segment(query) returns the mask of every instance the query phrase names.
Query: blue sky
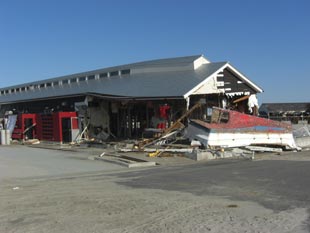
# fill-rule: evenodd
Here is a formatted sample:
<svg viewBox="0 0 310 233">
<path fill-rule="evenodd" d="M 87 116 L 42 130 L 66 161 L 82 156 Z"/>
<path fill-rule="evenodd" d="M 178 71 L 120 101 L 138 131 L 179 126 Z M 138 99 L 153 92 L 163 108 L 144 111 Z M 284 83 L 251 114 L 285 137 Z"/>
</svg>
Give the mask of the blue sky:
<svg viewBox="0 0 310 233">
<path fill-rule="evenodd" d="M 224 0 L 220 1 L 202 0 L 139 0 L 116 0 L 112 1 L 86 0 L 44 0 L 0 0 L 0 88 L 17 84 L 106 67 L 153 59 L 201 54 L 212 61 L 228 61 L 263 89 L 264 93 L 258 95 L 259 102 L 310 102 L 310 25 L 310 0 Z"/>
</svg>

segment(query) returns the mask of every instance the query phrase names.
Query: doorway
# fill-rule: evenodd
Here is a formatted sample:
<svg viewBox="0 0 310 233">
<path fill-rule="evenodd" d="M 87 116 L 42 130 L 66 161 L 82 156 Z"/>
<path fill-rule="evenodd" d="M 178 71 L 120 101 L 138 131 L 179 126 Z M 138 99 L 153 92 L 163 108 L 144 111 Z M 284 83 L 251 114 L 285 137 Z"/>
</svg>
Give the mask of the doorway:
<svg viewBox="0 0 310 233">
<path fill-rule="evenodd" d="M 34 130 L 33 119 L 29 118 L 25 118 L 27 119 L 24 119 L 24 138 L 27 139 L 33 139 L 34 137 Z"/>
<path fill-rule="evenodd" d="M 62 142 L 64 143 L 68 143 L 72 141 L 71 124 L 71 118 L 64 118 L 60 119 L 62 120 Z"/>
</svg>

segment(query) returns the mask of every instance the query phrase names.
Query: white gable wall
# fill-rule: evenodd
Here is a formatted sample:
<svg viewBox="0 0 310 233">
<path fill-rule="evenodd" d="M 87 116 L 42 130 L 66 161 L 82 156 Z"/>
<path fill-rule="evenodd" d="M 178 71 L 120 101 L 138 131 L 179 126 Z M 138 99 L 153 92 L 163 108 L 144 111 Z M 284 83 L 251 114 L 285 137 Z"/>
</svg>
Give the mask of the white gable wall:
<svg viewBox="0 0 310 233">
<path fill-rule="evenodd" d="M 210 63 L 211 62 L 204 57 L 202 55 L 201 57 L 195 60 L 193 66 L 195 70 L 199 68 L 201 65 Z"/>
<path fill-rule="evenodd" d="M 191 95 L 209 94 L 223 93 L 223 90 L 219 90 L 218 87 L 219 84 L 218 84 L 216 75 L 214 75 L 206 80 L 201 86 L 197 87 L 197 88 Z"/>
</svg>

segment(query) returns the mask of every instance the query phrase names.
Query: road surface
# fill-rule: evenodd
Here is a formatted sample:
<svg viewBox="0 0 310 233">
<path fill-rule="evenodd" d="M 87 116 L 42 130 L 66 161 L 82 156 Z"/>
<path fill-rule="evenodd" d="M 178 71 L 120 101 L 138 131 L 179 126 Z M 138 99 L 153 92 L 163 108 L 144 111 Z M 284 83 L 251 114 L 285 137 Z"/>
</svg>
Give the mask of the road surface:
<svg viewBox="0 0 310 233">
<path fill-rule="evenodd" d="M 79 232 L 105 232 L 109 233 L 132 232 L 182 232 L 186 233 L 203 232 L 271 232 L 275 233 L 292 232 L 304 233 L 309 232 L 310 188 L 310 152 L 291 153 L 274 160 L 251 161 L 247 160 L 224 160 L 209 162 L 200 162 L 193 165 L 161 166 L 139 169 L 129 169 L 100 161 L 87 160 L 87 154 L 14 146 L 0 148 L 0 232 L 10 233 L 29 232 Z"/>
</svg>

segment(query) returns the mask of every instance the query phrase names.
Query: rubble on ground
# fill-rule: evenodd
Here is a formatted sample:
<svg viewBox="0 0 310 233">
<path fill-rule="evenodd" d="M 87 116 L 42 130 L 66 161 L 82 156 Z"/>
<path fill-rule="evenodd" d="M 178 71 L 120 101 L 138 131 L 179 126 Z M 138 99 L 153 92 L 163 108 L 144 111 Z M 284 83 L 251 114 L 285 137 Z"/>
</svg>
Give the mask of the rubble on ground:
<svg viewBox="0 0 310 233">
<path fill-rule="evenodd" d="M 151 158 L 180 157 L 186 157 L 196 161 L 229 158 L 237 158 L 254 159 L 256 154 L 265 152 L 272 153 L 281 153 L 285 150 L 306 150 L 310 148 L 310 132 L 308 122 L 292 126 L 290 123 L 275 121 L 226 109 L 213 108 L 208 121 L 188 118 L 193 111 L 201 106 L 201 103 L 197 103 L 169 127 L 156 132 L 153 137 L 134 140 L 110 141 L 108 139 L 110 135 L 102 130 L 92 137 L 88 133 L 88 125 L 79 133 L 74 141 L 67 146 L 73 147 L 96 147 L 101 148 L 105 151 L 111 151 L 114 153 L 102 153 L 101 155 L 108 156 L 126 161 L 126 153 L 140 153 Z M 34 145 L 42 143 L 37 139 L 29 139 L 25 136 L 22 141 L 10 140 L 14 144 L 19 143 L 26 145 Z M 33 124 L 22 133 L 23 135 L 30 129 L 34 128 L 36 124 Z M 188 125 L 184 124 L 184 119 L 187 119 Z M 3 129 L 2 131 L 2 139 L 5 135 Z M 98 159 L 102 158 L 99 154 Z"/>
</svg>

